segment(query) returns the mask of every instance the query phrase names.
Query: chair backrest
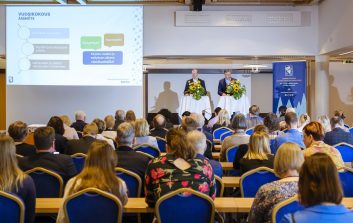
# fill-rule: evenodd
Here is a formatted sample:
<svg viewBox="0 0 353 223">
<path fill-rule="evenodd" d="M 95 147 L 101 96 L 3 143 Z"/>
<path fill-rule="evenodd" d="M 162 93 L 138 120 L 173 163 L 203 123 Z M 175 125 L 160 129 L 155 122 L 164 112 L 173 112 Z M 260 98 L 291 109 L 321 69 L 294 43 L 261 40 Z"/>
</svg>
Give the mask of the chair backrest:
<svg viewBox="0 0 353 223">
<path fill-rule="evenodd" d="M 24 221 L 25 213 L 24 215 L 25 209 L 24 205 L 20 198 L 17 197 L 11 194 L 7 193 L 3 191 L 0 191 L 0 220 L 1 222 L 12 223 L 23 223 Z"/>
<path fill-rule="evenodd" d="M 53 198 L 62 197 L 63 191 L 63 181 L 62 177 L 58 174 L 54 172 L 41 167 L 37 167 L 24 172 L 27 174 L 31 176 L 35 184 L 36 190 L 36 194 L 37 198 Z"/>
<path fill-rule="evenodd" d="M 145 156 L 150 159 L 154 159 L 155 157 L 151 155 L 141 151 L 136 151 L 136 152 Z"/>
<path fill-rule="evenodd" d="M 342 142 L 343 143 L 339 143 L 333 146 L 334 147 L 340 151 L 342 158 L 344 162 L 352 162 L 353 160 L 353 145 L 352 145 Z"/>
<path fill-rule="evenodd" d="M 353 128 L 352 126 L 349 130 L 349 132 L 353 134 Z"/>
<path fill-rule="evenodd" d="M 231 147 L 226 150 L 226 161 L 229 162 L 233 162 L 235 157 L 235 155 L 237 151 L 239 148 L 239 146 L 233 146 L 235 147 Z"/>
<path fill-rule="evenodd" d="M 233 132 L 232 130 L 226 127 L 221 127 L 213 131 L 213 139 L 217 139 L 219 140 L 221 135 L 226 132 Z"/>
<path fill-rule="evenodd" d="M 117 197 L 111 194 L 101 190 L 94 188 L 88 188 L 71 195 L 64 202 L 64 211 L 65 215 L 70 223 L 95 223 L 99 222 L 110 223 L 121 223 L 122 219 L 123 206 Z"/>
<path fill-rule="evenodd" d="M 210 148 L 211 151 L 213 151 L 214 147 L 212 142 L 210 140 L 206 139 L 207 149 Z"/>
<path fill-rule="evenodd" d="M 136 151 L 140 151 L 148 154 L 154 157 L 155 157 L 155 158 L 160 156 L 160 150 L 157 148 L 147 144 L 142 144 L 140 145 L 139 145 L 133 148 Z"/>
<path fill-rule="evenodd" d="M 220 137 L 220 141 L 223 142 L 224 141 L 226 137 L 230 136 L 234 133 L 232 131 L 229 131 L 222 133 Z"/>
<path fill-rule="evenodd" d="M 248 129 L 244 132 L 248 135 L 252 135 L 254 131 L 254 128 L 250 128 Z"/>
<path fill-rule="evenodd" d="M 254 169 L 243 174 L 240 179 L 240 185 L 241 193 L 242 197 L 255 197 L 256 194 L 258 190 L 261 186 L 265 184 L 279 179 L 276 177 L 274 172 L 272 169 L 265 167 L 260 167 L 255 169 Z"/>
<path fill-rule="evenodd" d="M 161 153 L 162 152 L 166 152 L 166 140 L 160 137 L 156 137 L 158 146 Z"/>
<path fill-rule="evenodd" d="M 19 154 L 16 154 L 16 158 L 22 158 L 25 157 Z"/>
<path fill-rule="evenodd" d="M 276 205 L 275 206 L 272 212 L 272 223 L 276 223 L 280 222 L 283 217 L 287 214 L 293 213 L 300 210 L 304 209 L 305 208 L 301 205 L 300 204 L 297 196 L 295 196 L 281 202 Z"/>
<path fill-rule="evenodd" d="M 194 190 L 187 188 L 183 188 L 169 193 L 159 198 L 156 204 L 156 208 L 155 209 L 158 223 L 201 223 L 214 222 L 215 208 L 213 200 L 208 196 L 204 194 Z M 179 213 L 183 214 L 176 214 L 176 210 Z"/>
<path fill-rule="evenodd" d="M 84 166 L 86 157 L 87 157 L 87 155 L 82 153 L 78 153 L 71 155 L 71 157 L 73 161 L 77 171 L 79 173 L 81 172 Z"/>
<path fill-rule="evenodd" d="M 140 197 L 141 195 L 142 181 L 140 177 L 135 173 L 125 169 L 117 167 L 118 168 L 115 168 L 116 175 L 124 181 L 125 181 L 126 184 L 128 189 L 128 197 Z"/>
<path fill-rule="evenodd" d="M 270 146 L 271 154 L 275 155 L 276 153 L 275 143 L 275 139 L 271 139 L 270 142 Z"/>
<path fill-rule="evenodd" d="M 353 197 L 353 169 L 346 167 L 342 167 L 343 171 L 339 172 L 339 175 L 340 179 L 344 194 L 344 197 Z"/>
<path fill-rule="evenodd" d="M 216 185 L 216 197 L 223 197 L 224 189 L 224 184 L 222 180 L 222 178 L 219 178 L 221 177 L 215 175 Z"/>
</svg>

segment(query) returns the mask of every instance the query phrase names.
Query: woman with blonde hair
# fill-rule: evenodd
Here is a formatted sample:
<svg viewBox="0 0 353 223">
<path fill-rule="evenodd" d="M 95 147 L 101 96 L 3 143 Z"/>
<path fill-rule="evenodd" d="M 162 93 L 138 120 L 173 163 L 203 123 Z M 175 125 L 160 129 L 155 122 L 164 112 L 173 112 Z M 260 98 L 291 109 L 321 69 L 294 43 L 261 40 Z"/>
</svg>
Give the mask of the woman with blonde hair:
<svg viewBox="0 0 353 223">
<path fill-rule="evenodd" d="M 14 194 L 20 198 L 23 202 L 25 207 L 25 223 L 30 223 L 34 222 L 35 212 L 35 201 L 36 195 L 35 186 L 32 178 L 24 173 L 18 168 L 16 156 L 16 149 L 15 144 L 12 138 L 8 136 L 4 135 L 0 135 L 0 190 L 9 193 Z"/>
<path fill-rule="evenodd" d="M 142 118 L 138 119 L 136 119 L 135 123 L 134 121 L 135 135 L 135 142 L 133 145 L 134 147 L 143 144 L 147 144 L 156 148 L 158 148 L 158 144 L 156 138 L 152 136 L 149 136 L 150 133 L 149 128 L 150 130 L 149 125 L 146 119 Z"/>
<path fill-rule="evenodd" d="M 129 110 L 126 112 L 125 119 L 125 121 L 128 122 L 132 123 L 135 122 L 136 118 L 136 116 L 134 112 L 135 111 Z"/>
<path fill-rule="evenodd" d="M 112 148 L 106 141 L 98 140 L 91 144 L 90 148 L 88 152 L 84 167 L 81 173 L 75 177 L 69 180 L 66 186 L 64 196 L 64 200 L 69 196 L 84 189 L 92 187 L 108 192 L 116 196 L 124 206 L 128 202 L 127 190 L 125 182 L 116 176 L 115 171 L 115 167 L 117 164 L 117 155 Z M 67 222 L 67 217 L 64 213 L 63 206 L 59 210 L 57 221 L 58 223 L 62 223 Z"/>
<path fill-rule="evenodd" d="M 248 149 L 247 153 L 244 156 L 239 162 L 241 175 L 242 174 L 246 172 L 259 167 L 264 167 L 273 168 L 274 156 L 271 154 L 269 142 L 269 138 L 268 134 L 264 131 L 258 131 L 253 133 L 250 137 Z"/>
<path fill-rule="evenodd" d="M 324 128 L 324 132 L 326 133 L 331 131 L 331 127 L 330 120 L 327 115 L 323 115 L 319 116 L 317 121 L 322 124 L 323 128 Z"/>
<path fill-rule="evenodd" d="M 310 117 L 307 113 L 303 113 L 305 114 L 300 115 L 298 122 L 298 130 L 302 132 L 303 129 L 306 124 L 310 123 Z"/>
<path fill-rule="evenodd" d="M 230 118 L 229 118 L 230 116 L 227 110 L 225 109 L 221 109 L 223 110 L 219 111 L 218 115 L 218 119 L 217 123 L 214 124 L 212 128 L 212 132 L 217 129 L 221 127 L 228 127 L 229 129 L 230 125 Z"/>
<path fill-rule="evenodd" d="M 72 123 L 68 115 L 63 115 L 59 118 L 63 121 L 64 127 L 64 132 L 63 136 L 69 140 L 75 139 L 79 139 L 78 133 L 77 132 L 74 128 L 70 127 Z"/>
</svg>

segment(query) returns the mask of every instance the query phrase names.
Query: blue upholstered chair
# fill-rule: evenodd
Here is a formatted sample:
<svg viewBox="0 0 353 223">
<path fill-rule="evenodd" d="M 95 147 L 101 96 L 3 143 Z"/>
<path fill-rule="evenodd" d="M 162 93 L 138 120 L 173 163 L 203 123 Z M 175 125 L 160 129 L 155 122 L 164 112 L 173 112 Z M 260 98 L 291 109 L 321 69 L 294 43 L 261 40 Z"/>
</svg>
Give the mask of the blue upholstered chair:
<svg viewBox="0 0 353 223">
<path fill-rule="evenodd" d="M 213 139 L 217 139 L 220 140 L 221 135 L 226 132 L 233 132 L 232 130 L 226 127 L 221 127 L 213 131 Z"/>
<path fill-rule="evenodd" d="M 133 148 L 136 151 L 140 151 L 148 154 L 154 157 L 155 157 L 155 158 L 160 156 L 160 151 L 159 149 L 147 144 L 142 144 L 140 145 L 139 145 Z"/>
<path fill-rule="evenodd" d="M 272 169 L 265 167 L 260 167 L 255 169 L 254 169 L 243 174 L 240 179 L 240 185 L 241 193 L 242 197 L 255 197 L 256 194 L 258 190 L 261 186 L 265 184 L 279 179 L 276 177 L 274 172 Z"/>
<path fill-rule="evenodd" d="M 353 134 L 353 128 L 352 126 L 349 130 L 349 132 Z"/>
<path fill-rule="evenodd" d="M 226 161 L 229 162 L 233 162 L 235 157 L 235 155 L 237 151 L 240 148 L 237 146 L 233 146 L 235 147 L 231 147 L 226 150 Z"/>
<path fill-rule="evenodd" d="M 128 189 L 128 197 L 139 197 L 141 196 L 142 182 L 141 178 L 135 173 L 125 169 L 117 167 L 116 169 L 115 167 L 116 175 L 124 181 L 125 181 L 126 184 Z"/>
<path fill-rule="evenodd" d="M 24 215 L 25 209 L 24 205 L 20 198 L 11 194 L 7 193 L 3 191 L 0 191 L 0 222 L 13 223 L 23 223 L 24 221 L 25 213 Z"/>
<path fill-rule="evenodd" d="M 226 137 L 230 136 L 234 133 L 232 131 L 229 131 L 222 133 L 220 137 L 220 141 L 223 142 L 224 141 Z"/>
<path fill-rule="evenodd" d="M 95 223 L 99 222 L 110 223 L 121 223 L 122 219 L 123 206 L 117 197 L 111 194 L 101 190 L 94 188 L 87 188 L 72 195 L 67 198 L 64 202 L 64 212 L 66 216 L 70 223 Z"/>
<path fill-rule="evenodd" d="M 344 171 L 340 171 L 339 174 L 340 179 L 344 194 L 344 197 L 353 197 L 353 169 L 346 167 L 344 167 L 340 169 Z"/>
<path fill-rule="evenodd" d="M 35 184 L 36 190 L 36 197 L 39 198 L 53 198 L 62 197 L 63 191 L 63 181 L 62 177 L 58 174 L 52 171 L 45 169 L 41 167 L 37 167 L 24 172 L 27 174 L 31 176 Z"/>
<path fill-rule="evenodd" d="M 248 129 L 247 129 L 245 133 L 248 135 L 252 135 L 254 131 L 254 128 L 250 128 Z"/>
<path fill-rule="evenodd" d="M 224 184 L 221 178 L 220 177 L 215 175 L 216 185 L 216 197 L 223 197 L 224 189 Z"/>
<path fill-rule="evenodd" d="M 338 149 L 341 154 L 342 158 L 344 162 L 352 162 L 353 160 L 353 145 L 352 145 L 345 143 L 339 143 L 333 146 L 334 147 L 337 149 Z"/>
<path fill-rule="evenodd" d="M 301 205 L 300 204 L 297 196 L 293 196 L 295 197 L 290 198 L 279 203 L 275 206 L 272 212 L 272 223 L 279 223 L 283 217 L 287 214 L 293 213 L 300 210 L 304 209 L 305 208 Z"/>
<path fill-rule="evenodd" d="M 169 193 L 159 198 L 156 204 L 155 210 L 158 223 L 201 223 L 214 222 L 215 208 L 213 200 L 208 196 L 202 193 L 193 190 L 188 188 L 183 188 Z M 176 210 L 179 213 L 183 214 L 176 214 Z"/>
<path fill-rule="evenodd" d="M 78 153 L 71 155 L 71 157 L 73 161 L 77 171 L 79 173 L 81 172 L 84 166 L 86 157 L 87 157 L 87 155 L 82 153 Z"/>
<path fill-rule="evenodd" d="M 160 152 L 166 152 L 166 140 L 160 137 L 156 137 L 158 145 Z"/>
<path fill-rule="evenodd" d="M 275 139 L 271 139 L 270 142 L 270 146 L 271 152 L 274 156 L 276 154 L 275 143 Z"/>
</svg>

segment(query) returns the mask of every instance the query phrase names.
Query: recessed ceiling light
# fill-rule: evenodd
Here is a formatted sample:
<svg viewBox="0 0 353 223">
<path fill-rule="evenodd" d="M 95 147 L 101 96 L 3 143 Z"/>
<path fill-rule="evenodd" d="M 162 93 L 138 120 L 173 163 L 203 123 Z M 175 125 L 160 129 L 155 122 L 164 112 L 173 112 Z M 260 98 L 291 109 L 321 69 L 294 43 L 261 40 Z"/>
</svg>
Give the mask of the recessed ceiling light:
<svg viewBox="0 0 353 223">
<path fill-rule="evenodd" d="M 340 56 L 353 53 L 353 49 L 352 51 L 350 51 L 343 53 L 339 54 Z"/>
</svg>

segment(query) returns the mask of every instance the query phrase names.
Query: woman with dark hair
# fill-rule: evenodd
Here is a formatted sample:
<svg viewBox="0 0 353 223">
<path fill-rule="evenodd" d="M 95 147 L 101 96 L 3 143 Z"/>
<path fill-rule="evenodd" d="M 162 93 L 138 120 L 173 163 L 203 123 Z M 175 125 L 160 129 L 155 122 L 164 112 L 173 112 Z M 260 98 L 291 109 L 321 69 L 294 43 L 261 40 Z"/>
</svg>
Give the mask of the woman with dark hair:
<svg viewBox="0 0 353 223">
<path fill-rule="evenodd" d="M 147 168 L 145 177 L 146 187 L 146 201 L 150 207 L 154 207 L 157 200 L 162 196 L 172 191 L 182 188 L 190 188 L 208 195 L 214 199 L 216 194 L 215 181 L 214 174 L 211 166 L 207 159 L 195 159 L 197 153 L 187 143 L 187 139 L 184 131 L 173 127 L 166 135 L 167 144 L 166 148 L 167 154 L 154 159 L 150 163 Z"/>
<path fill-rule="evenodd" d="M 335 148 L 331 146 L 326 144 L 323 142 L 324 136 L 325 135 L 323 125 L 318 122 L 310 122 L 310 123 L 306 125 L 303 129 L 304 141 L 306 148 L 304 151 L 304 156 L 307 157 L 319 152 L 321 153 L 325 153 L 330 156 L 333 161 L 338 169 L 345 166 L 341 155 L 339 151 Z"/>
<path fill-rule="evenodd" d="M 60 153 L 64 153 L 67 147 L 67 144 L 68 140 L 63 136 L 65 131 L 64 126 L 64 124 L 61 118 L 57 116 L 52 116 L 49 121 L 47 125 L 49 127 L 50 127 L 54 128 L 55 132 L 55 150 Z"/>
<path fill-rule="evenodd" d="M 280 121 L 276 114 L 272 113 L 268 113 L 264 119 L 264 125 L 268 128 L 270 139 L 274 139 L 276 136 L 281 134 L 283 132 L 279 131 L 279 125 Z"/>
<path fill-rule="evenodd" d="M 304 210 L 289 214 L 284 217 L 281 222 L 284 223 L 307 223 L 318 222 L 322 223 L 341 222 L 353 222 L 353 211 L 348 209 L 341 204 L 343 193 L 340 182 L 336 166 L 328 155 L 323 153 L 316 153 L 306 159 L 300 171 L 299 178 L 299 198 L 300 202 L 305 208 Z"/>
</svg>

